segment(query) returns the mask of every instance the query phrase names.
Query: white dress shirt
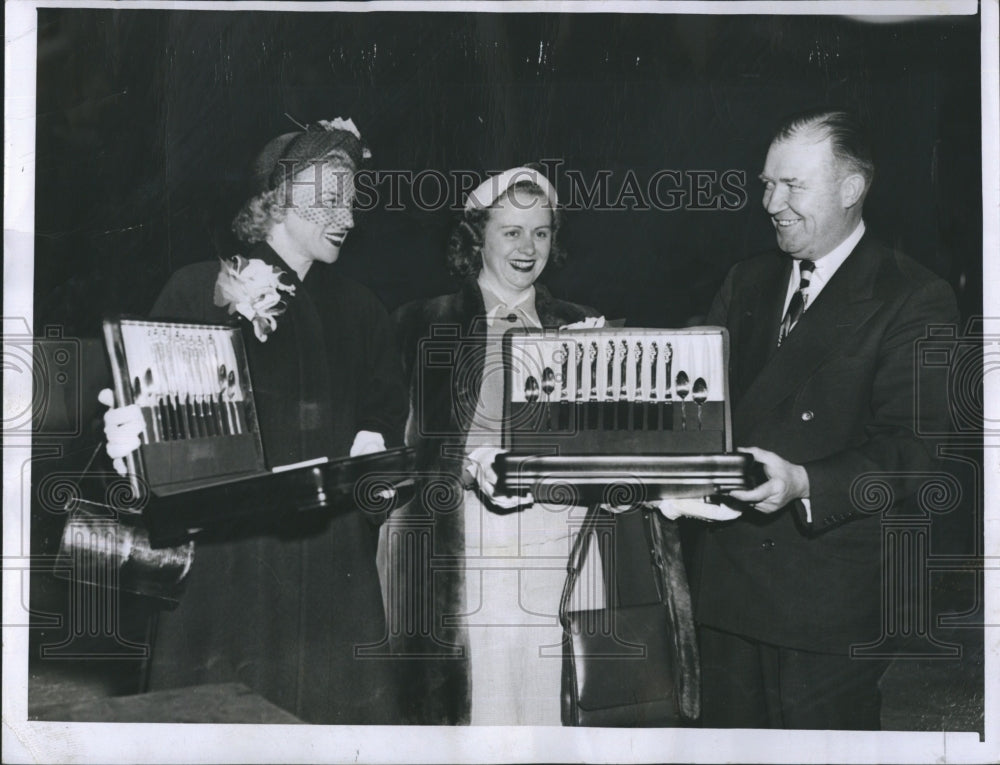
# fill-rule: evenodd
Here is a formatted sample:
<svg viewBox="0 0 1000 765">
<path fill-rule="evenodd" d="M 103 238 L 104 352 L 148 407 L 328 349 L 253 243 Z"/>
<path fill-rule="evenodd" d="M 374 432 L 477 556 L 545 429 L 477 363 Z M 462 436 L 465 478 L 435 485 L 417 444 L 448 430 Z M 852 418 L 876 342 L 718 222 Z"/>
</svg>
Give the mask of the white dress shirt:
<svg viewBox="0 0 1000 765">
<path fill-rule="evenodd" d="M 828 282 L 854 249 L 865 232 L 865 225 L 863 219 L 851 234 L 839 245 L 826 255 L 814 261 L 814 269 L 808 286 L 805 291 L 804 311 L 808 310 Z M 786 294 L 782 316 L 786 313 L 794 293 L 798 290 L 801 276 L 799 259 L 793 259 L 793 268 L 790 277 Z"/>
<path fill-rule="evenodd" d="M 865 225 L 862 219 L 853 232 L 839 245 L 826 255 L 814 261 L 814 270 L 808 286 L 805 290 L 804 311 L 808 311 L 809 307 L 814 303 L 821 291 L 855 248 L 865 232 Z M 793 267 L 786 294 L 782 316 L 786 313 L 794 293 L 799 289 L 800 275 L 799 259 L 793 259 Z M 805 510 L 807 523 L 812 523 L 811 505 L 809 498 L 802 498 Z"/>
<path fill-rule="evenodd" d="M 494 293 L 480 283 L 480 287 L 486 310 L 486 319 L 488 327 L 492 328 L 499 321 L 508 323 L 501 331 L 501 333 L 515 326 L 541 328 L 541 323 L 535 308 L 535 287 L 531 286 L 519 303 L 513 306 L 508 306 Z"/>
<path fill-rule="evenodd" d="M 499 447 L 501 443 L 501 426 L 503 414 L 503 379 L 502 346 L 503 335 L 512 328 L 542 328 L 535 306 L 536 289 L 531 287 L 516 305 L 510 307 L 480 282 L 480 287 L 486 311 L 485 317 L 487 325 L 486 349 L 481 387 L 476 407 L 466 441 L 467 453 L 479 447 Z"/>
</svg>

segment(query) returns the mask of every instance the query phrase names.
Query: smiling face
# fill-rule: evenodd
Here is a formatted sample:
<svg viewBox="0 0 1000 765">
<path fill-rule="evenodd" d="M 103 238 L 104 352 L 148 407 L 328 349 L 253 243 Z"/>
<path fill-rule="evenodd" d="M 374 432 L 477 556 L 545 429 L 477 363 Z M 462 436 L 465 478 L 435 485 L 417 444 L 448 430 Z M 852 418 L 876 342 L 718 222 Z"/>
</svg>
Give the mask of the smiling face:
<svg viewBox="0 0 1000 765">
<path fill-rule="evenodd" d="M 850 235 L 860 219 L 858 175 L 845 176 L 840 170 L 828 139 L 807 130 L 771 144 L 760 179 L 764 182 L 763 204 L 772 220 L 780 249 L 797 258 L 815 261 L 829 253 Z"/>
<path fill-rule="evenodd" d="M 341 247 L 354 223 L 352 210 L 355 196 L 354 171 L 344 160 L 336 159 L 307 168 L 294 176 L 290 194 L 290 206 L 283 222 L 287 242 L 294 249 L 296 258 L 307 263 L 315 262 L 332 263 L 338 259 Z"/>
<path fill-rule="evenodd" d="M 524 189 L 515 189 L 497 200 L 490 209 L 483 233 L 482 257 L 483 261 L 482 277 L 486 285 L 501 298 L 513 297 L 530 288 L 540 275 L 548 262 L 552 241 L 552 210 L 544 196 L 540 197 Z"/>
</svg>

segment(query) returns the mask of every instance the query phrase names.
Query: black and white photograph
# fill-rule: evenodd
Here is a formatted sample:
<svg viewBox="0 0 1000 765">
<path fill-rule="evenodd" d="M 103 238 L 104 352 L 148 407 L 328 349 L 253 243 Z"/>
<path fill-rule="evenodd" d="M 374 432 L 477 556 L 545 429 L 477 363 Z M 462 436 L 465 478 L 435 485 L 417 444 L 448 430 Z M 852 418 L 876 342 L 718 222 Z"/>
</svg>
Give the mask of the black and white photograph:
<svg viewBox="0 0 1000 765">
<path fill-rule="evenodd" d="M 824 0 L 781 2 L 210 2 L 7 0 L 5 52 L 3 746 L 5 762 L 601 762 L 978 763 L 1000 758 L 995 674 L 998 648 L 995 422 L 1000 231 L 997 0 Z"/>
</svg>

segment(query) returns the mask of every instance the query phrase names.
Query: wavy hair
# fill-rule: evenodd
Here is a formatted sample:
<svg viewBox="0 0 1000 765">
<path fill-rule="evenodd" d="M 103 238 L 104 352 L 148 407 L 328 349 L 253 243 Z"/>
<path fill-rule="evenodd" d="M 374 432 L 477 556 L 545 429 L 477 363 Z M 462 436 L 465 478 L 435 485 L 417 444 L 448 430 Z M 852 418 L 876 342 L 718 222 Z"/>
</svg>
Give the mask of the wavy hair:
<svg viewBox="0 0 1000 765">
<path fill-rule="evenodd" d="M 278 201 L 282 194 L 281 189 L 272 189 L 261 193 L 248 200 L 237 213 L 232 223 L 232 231 L 240 240 L 252 244 L 264 241 L 273 227 L 285 219 L 287 211 Z"/>
<path fill-rule="evenodd" d="M 482 252 L 485 229 L 493 207 L 484 209 L 474 208 L 465 210 L 460 221 L 450 237 L 447 252 L 447 264 L 451 274 L 461 277 L 475 276 L 483 269 Z M 567 257 L 565 251 L 559 246 L 557 234 L 562 222 L 561 211 L 556 207 L 551 208 L 552 236 L 548 263 L 546 267 L 561 267 L 565 262 Z M 503 198 L 510 198 L 515 191 L 522 190 L 533 196 L 547 201 L 548 197 L 544 189 L 532 181 L 522 180 L 509 187 L 493 204 Z"/>
<path fill-rule="evenodd" d="M 774 132 L 772 142 L 779 142 L 812 130 L 820 139 L 830 139 L 832 153 L 839 164 L 841 172 L 858 173 L 864 178 L 866 192 L 870 188 L 875 176 L 875 168 L 869 136 L 866 129 L 852 111 L 836 108 L 816 108 L 786 117 Z"/>
</svg>

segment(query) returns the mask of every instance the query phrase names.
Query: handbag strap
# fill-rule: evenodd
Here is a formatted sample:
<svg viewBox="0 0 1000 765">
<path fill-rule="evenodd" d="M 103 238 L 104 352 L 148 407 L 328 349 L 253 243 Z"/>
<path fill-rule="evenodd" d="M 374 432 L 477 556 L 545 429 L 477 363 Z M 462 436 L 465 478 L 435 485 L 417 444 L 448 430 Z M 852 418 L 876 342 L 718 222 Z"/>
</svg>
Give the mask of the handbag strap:
<svg viewBox="0 0 1000 765">
<path fill-rule="evenodd" d="M 589 547 L 589 538 L 596 529 L 602 505 L 596 504 L 589 507 L 580 531 L 575 540 L 567 564 L 567 575 L 560 600 L 559 613 L 559 619 L 565 631 L 570 627 L 568 618 L 569 604 L 581 571 L 585 563 Z"/>
<path fill-rule="evenodd" d="M 575 540 L 567 564 L 567 575 L 560 601 L 559 618 L 564 629 L 569 629 L 568 615 L 570 602 L 589 550 L 589 538 L 596 532 L 603 509 L 598 503 L 589 507 L 580 531 Z M 654 512 L 643 507 L 639 509 L 643 513 L 647 528 L 647 538 L 651 563 L 656 570 L 654 578 L 659 601 L 665 604 L 667 595 L 664 591 L 664 562 L 662 552 L 662 538 Z"/>
</svg>

